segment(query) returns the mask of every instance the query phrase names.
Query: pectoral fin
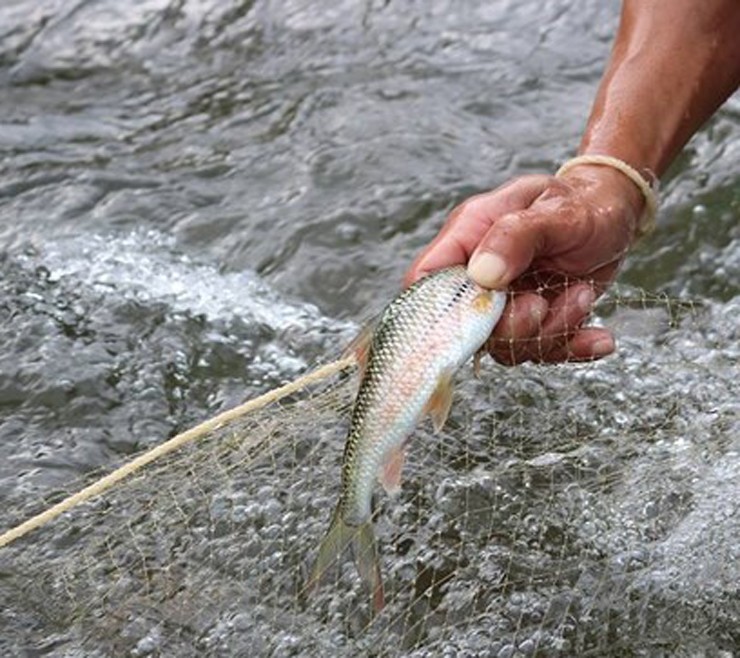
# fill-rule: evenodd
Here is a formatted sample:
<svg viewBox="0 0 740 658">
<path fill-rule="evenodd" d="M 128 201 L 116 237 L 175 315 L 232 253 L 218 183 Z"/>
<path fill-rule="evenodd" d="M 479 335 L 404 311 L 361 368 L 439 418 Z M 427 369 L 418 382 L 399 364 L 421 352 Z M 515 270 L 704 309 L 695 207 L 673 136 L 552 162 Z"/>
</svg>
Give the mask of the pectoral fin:
<svg viewBox="0 0 740 658">
<path fill-rule="evenodd" d="M 452 379 L 453 373 L 450 371 L 444 371 L 439 377 L 435 390 L 426 405 L 425 409 L 430 415 L 432 419 L 435 431 L 438 432 L 442 429 L 447 419 L 451 407 L 453 394 Z"/>
<path fill-rule="evenodd" d="M 391 450 L 388 454 L 378 474 L 378 480 L 386 492 L 390 495 L 396 495 L 400 490 L 402 470 L 405 460 L 405 446 L 400 446 Z"/>
</svg>

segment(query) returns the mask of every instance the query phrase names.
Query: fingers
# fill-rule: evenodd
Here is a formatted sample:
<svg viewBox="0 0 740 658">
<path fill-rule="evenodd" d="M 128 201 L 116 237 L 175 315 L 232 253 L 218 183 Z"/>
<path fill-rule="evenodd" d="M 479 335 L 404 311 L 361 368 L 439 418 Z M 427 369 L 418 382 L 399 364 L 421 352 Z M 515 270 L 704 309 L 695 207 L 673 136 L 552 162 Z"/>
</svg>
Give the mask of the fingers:
<svg viewBox="0 0 740 658">
<path fill-rule="evenodd" d="M 535 175 L 515 179 L 491 192 L 475 196 L 462 203 L 452 211 L 440 233 L 416 258 L 404 279 L 404 284 L 409 285 L 426 274 L 448 266 L 467 263 L 471 256 L 495 222 L 501 217 L 514 211 L 526 208 L 540 195 L 552 177 Z"/>
<path fill-rule="evenodd" d="M 553 269 L 581 273 L 601 264 L 601 246 L 595 244 L 583 250 L 594 234 L 594 217 L 585 205 L 574 201 L 572 191 L 559 180 L 550 180 L 539 196 L 527 208 L 510 213 L 497 219 L 480 241 L 471 258 L 468 270 L 470 277 L 484 287 L 495 289 L 505 288 L 515 279 L 532 267 L 534 261 L 554 265 Z M 559 262 L 569 254 L 576 257 L 572 262 Z"/>
<path fill-rule="evenodd" d="M 609 330 L 598 328 L 581 328 L 581 325 L 588 316 L 597 294 L 590 283 L 583 282 L 569 286 L 549 302 L 543 294 L 533 292 L 514 295 L 507 307 L 489 342 L 489 350 L 494 359 L 500 363 L 510 365 L 530 361 L 541 363 L 593 360 L 610 354 L 614 349 L 614 342 Z"/>
<path fill-rule="evenodd" d="M 549 303 L 540 295 L 535 292 L 512 294 L 503 313 L 491 337 L 493 341 L 509 342 L 521 338 L 528 338 L 539 333 L 549 310 Z"/>
<path fill-rule="evenodd" d="M 545 363 L 578 362 L 591 361 L 599 359 L 609 355 L 616 349 L 613 337 L 608 330 L 601 328 L 585 328 L 576 331 L 574 335 L 569 337 L 558 346 L 552 348 L 540 362 Z"/>
<path fill-rule="evenodd" d="M 551 178 L 539 194 L 525 209 L 517 209 L 495 220 L 471 255 L 468 272 L 472 279 L 486 288 L 502 289 L 532 267 L 547 267 L 555 271 L 582 275 L 621 259 L 630 246 L 634 212 L 628 198 L 620 195 L 612 186 L 608 173 L 599 175 L 597 184 L 590 178 L 565 181 Z"/>
<path fill-rule="evenodd" d="M 488 343 L 488 349 L 495 360 L 506 365 L 513 365 L 530 359 L 528 348 L 531 340 L 540 333 L 543 322 L 547 315 L 549 305 L 543 297 L 535 293 L 525 293 L 512 296 Z"/>
<path fill-rule="evenodd" d="M 548 316 L 542 328 L 542 334 L 555 339 L 559 336 L 566 336 L 580 326 L 590 313 L 592 305 L 596 298 L 596 294 L 589 283 L 581 283 L 566 288 L 561 294 L 556 297 L 550 305 Z"/>
<path fill-rule="evenodd" d="M 491 192 L 469 199 L 454 210 L 439 235 L 416 259 L 406 277 L 406 285 L 431 271 L 455 264 L 468 263 L 468 274 L 479 284 L 490 289 L 508 289 L 513 292 L 505 313 L 488 342 L 489 352 L 501 363 L 512 364 L 528 361 L 547 363 L 568 360 L 593 360 L 614 351 L 614 341 L 607 329 L 581 328 L 596 298 L 614 278 L 620 262 L 630 245 L 633 209 L 620 186 L 601 167 L 571 176 L 566 180 L 545 176 L 529 176 L 517 179 Z"/>
<path fill-rule="evenodd" d="M 481 286 L 491 289 L 503 289 L 514 279 L 529 267 L 537 253 L 541 251 L 543 242 L 542 235 L 542 224 L 536 221 L 536 216 L 528 211 L 507 215 L 499 219 L 483 238 L 468 264 L 468 275 Z"/>
</svg>

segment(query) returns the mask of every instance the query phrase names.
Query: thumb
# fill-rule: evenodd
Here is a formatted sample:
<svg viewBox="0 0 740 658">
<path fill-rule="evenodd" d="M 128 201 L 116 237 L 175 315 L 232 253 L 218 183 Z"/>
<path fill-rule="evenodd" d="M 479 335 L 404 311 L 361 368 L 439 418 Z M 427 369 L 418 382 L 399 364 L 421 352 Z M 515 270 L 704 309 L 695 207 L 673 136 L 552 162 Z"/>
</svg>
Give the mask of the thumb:
<svg viewBox="0 0 740 658">
<path fill-rule="evenodd" d="M 503 216 L 497 219 L 485 235 L 469 261 L 468 274 L 477 284 L 490 289 L 501 289 L 507 287 L 513 280 L 526 271 L 545 243 L 542 224 L 528 210 Z"/>
</svg>

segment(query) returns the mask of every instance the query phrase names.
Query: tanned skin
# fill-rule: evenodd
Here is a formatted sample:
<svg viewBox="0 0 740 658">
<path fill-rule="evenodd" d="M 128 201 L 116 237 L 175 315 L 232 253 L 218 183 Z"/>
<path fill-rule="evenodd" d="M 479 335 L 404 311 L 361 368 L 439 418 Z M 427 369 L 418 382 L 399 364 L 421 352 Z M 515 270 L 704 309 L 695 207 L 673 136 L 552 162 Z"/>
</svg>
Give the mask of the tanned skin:
<svg viewBox="0 0 740 658">
<path fill-rule="evenodd" d="M 606 329 L 581 327 L 599 293 L 615 279 L 619 265 L 635 240 L 637 224 L 646 202 L 637 186 L 625 174 L 606 166 L 578 165 L 559 178 L 548 175 L 532 175 L 513 179 L 495 190 L 468 199 L 453 211 L 439 234 L 418 256 L 406 276 L 407 285 L 430 271 L 454 264 L 467 263 L 470 276 L 484 287 L 517 290 L 489 343 L 490 352 L 500 363 L 513 364 L 524 361 L 547 362 L 597 359 L 614 351 L 614 339 Z M 623 0 L 619 29 L 577 153 L 617 156 L 647 176 L 660 177 L 695 132 L 740 85 L 740 0 Z"/>
</svg>

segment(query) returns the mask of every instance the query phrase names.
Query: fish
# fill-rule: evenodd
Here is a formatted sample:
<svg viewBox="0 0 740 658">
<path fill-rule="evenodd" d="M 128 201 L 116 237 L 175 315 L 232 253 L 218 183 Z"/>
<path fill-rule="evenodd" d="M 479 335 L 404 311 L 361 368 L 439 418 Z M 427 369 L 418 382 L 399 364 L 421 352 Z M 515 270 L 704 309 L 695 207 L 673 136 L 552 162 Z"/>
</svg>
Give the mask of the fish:
<svg viewBox="0 0 740 658">
<path fill-rule="evenodd" d="M 357 357 L 361 375 L 343 455 L 340 496 L 305 586 L 309 596 L 316 588 L 322 576 L 350 548 L 358 573 L 371 594 L 372 609 L 377 615 L 384 606 L 384 592 L 373 525 L 372 497 L 376 478 L 388 494 L 394 495 L 400 491 L 402 470 L 409 438 L 420 419 L 427 413 L 431 415 L 435 431 L 440 432 L 446 420 L 452 403 L 452 379 L 456 371 L 473 356 L 477 375 L 480 357 L 485 351 L 485 344 L 501 315 L 506 302 L 506 293 L 482 288 L 468 277 L 465 267 L 460 265 L 438 270 L 418 280 L 387 305 L 374 327 L 361 333 L 350 348 Z"/>
</svg>

